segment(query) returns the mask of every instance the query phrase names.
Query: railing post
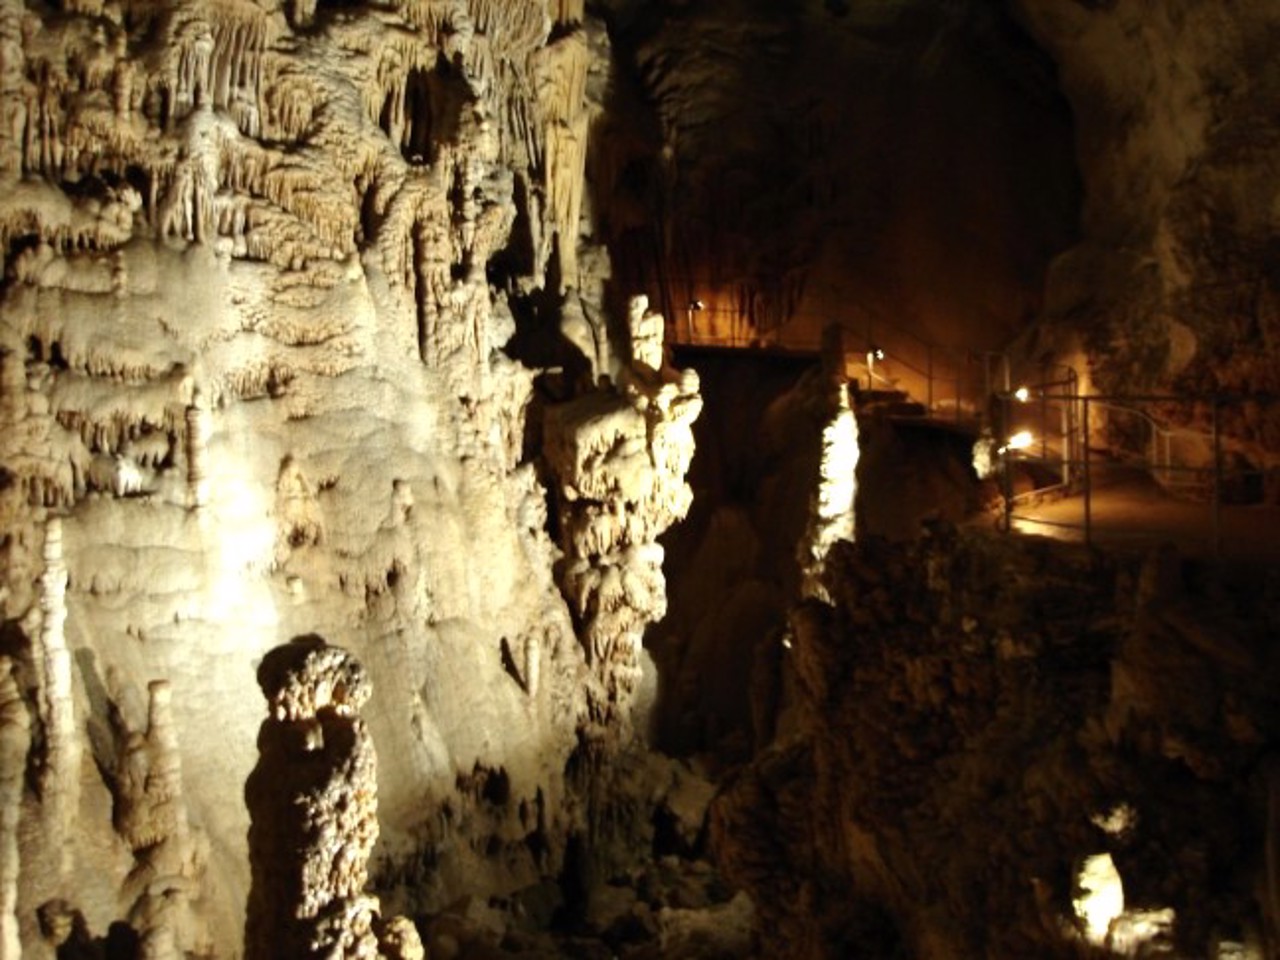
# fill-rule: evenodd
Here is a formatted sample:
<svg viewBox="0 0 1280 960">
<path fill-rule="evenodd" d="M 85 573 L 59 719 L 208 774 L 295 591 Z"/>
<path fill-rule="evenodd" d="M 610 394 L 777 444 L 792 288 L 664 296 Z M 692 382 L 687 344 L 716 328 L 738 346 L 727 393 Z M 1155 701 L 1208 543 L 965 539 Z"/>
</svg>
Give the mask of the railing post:
<svg viewBox="0 0 1280 960">
<path fill-rule="evenodd" d="M 927 410 L 930 415 L 932 414 L 934 405 L 933 400 L 934 373 L 933 360 L 933 348 L 931 343 L 926 345 L 927 355 Z"/>
<path fill-rule="evenodd" d="M 1092 545 L 1091 486 L 1089 428 L 1090 423 L 1089 410 L 1089 396 L 1084 396 L 1083 401 L 1083 469 L 1084 501 L 1084 534 L 1086 547 Z"/>
<path fill-rule="evenodd" d="M 1222 495 L 1222 471 L 1220 413 L 1220 398 L 1215 395 L 1213 399 L 1212 416 L 1212 435 L 1214 470 L 1212 504 L 1212 546 L 1214 558 L 1219 558 L 1221 554 L 1222 540 L 1221 517 Z"/>
<path fill-rule="evenodd" d="M 1001 455 L 1002 467 L 1002 477 L 1004 512 L 1004 532 L 1009 535 L 1012 531 L 1012 493 L 1009 463 L 1012 452 L 1006 449 Z"/>
<path fill-rule="evenodd" d="M 1042 441 L 1042 454 L 1041 459 L 1045 462 L 1046 470 L 1048 463 L 1048 417 L 1047 388 L 1046 384 L 1048 379 L 1047 370 L 1042 375 L 1042 385 L 1040 389 L 1040 405 L 1041 421 L 1039 430 Z"/>
<path fill-rule="evenodd" d="M 1062 402 L 1061 409 L 1061 428 L 1062 444 L 1063 482 L 1064 488 L 1069 486 L 1071 471 L 1071 459 L 1074 453 L 1074 438 L 1071 431 L 1071 419 L 1070 415 L 1071 405 L 1075 399 L 1071 397 L 1065 397 Z"/>
</svg>

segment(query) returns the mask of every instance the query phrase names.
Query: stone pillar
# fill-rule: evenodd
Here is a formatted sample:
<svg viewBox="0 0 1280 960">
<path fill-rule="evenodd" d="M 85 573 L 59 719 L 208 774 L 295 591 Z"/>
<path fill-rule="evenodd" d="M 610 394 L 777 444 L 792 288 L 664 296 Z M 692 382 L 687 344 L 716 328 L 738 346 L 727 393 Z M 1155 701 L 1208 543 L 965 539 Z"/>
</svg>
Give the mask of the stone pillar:
<svg viewBox="0 0 1280 960">
<path fill-rule="evenodd" d="M 192 404 L 186 408 L 185 418 L 187 431 L 186 437 L 188 498 L 190 507 L 197 508 L 204 506 L 208 500 L 207 477 L 207 446 L 211 430 L 211 415 L 198 389 L 193 398 Z"/>
<path fill-rule="evenodd" d="M 367 862 L 378 835 L 376 811 L 376 758 L 372 740 L 358 712 L 372 692 L 363 667 L 349 654 L 312 635 L 271 651 L 259 667 L 258 679 L 270 709 L 258 735 L 260 758 L 246 785 L 245 794 L 251 820 L 249 840 L 252 881 L 247 910 L 245 960 L 273 960 L 277 958 L 422 957 L 413 925 L 395 921 L 384 925 L 378 916 L 379 901 L 363 892 L 367 877 Z"/>
<path fill-rule="evenodd" d="M 16 912 L 19 874 L 20 868 L 18 834 L 26 761 L 30 743 L 30 723 L 27 710 L 11 671 L 11 661 L 6 657 L 0 657 L 0 958 L 19 958 L 21 953 Z"/>
<path fill-rule="evenodd" d="M 78 781 L 79 744 L 76 736 L 72 690 L 72 661 L 65 639 L 67 570 L 64 562 L 62 520 L 52 516 L 46 523 L 43 556 L 45 568 L 40 581 L 40 606 L 42 614 L 40 645 L 41 686 L 39 708 L 45 729 L 44 761 L 39 773 L 38 786 L 56 836 L 65 839 L 78 804 Z"/>
</svg>

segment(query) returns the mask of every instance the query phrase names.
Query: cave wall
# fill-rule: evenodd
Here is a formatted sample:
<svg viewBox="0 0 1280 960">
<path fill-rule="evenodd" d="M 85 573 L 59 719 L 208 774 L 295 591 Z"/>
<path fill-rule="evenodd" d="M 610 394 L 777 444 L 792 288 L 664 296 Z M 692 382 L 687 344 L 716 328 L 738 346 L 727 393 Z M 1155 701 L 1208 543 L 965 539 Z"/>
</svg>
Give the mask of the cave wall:
<svg viewBox="0 0 1280 960">
<path fill-rule="evenodd" d="M 1274 745 L 1279 720 L 1273 694 L 1278 580 L 1273 569 L 1224 569 L 1180 558 L 1171 548 L 1113 558 L 1047 541 L 996 538 L 939 525 L 920 541 L 896 544 L 873 538 L 836 548 L 827 566 L 830 605 L 812 601 L 792 611 L 792 644 L 779 651 L 795 723 L 750 763 L 727 777 L 712 810 L 712 845 L 727 877 L 747 890 L 760 907 L 765 953 L 787 957 L 892 956 L 916 957 L 1274 956 L 1277 943 L 1277 909 L 1271 863 L 1276 847 Z M 1112 910 L 1092 937 L 1076 907 L 1085 860 L 1109 853 L 1122 883 L 1124 911 Z"/>
<path fill-rule="evenodd" d="M 644 680 L 639 635 L 666 604 L 657 534 L 688 510 L 689 425 L 698 414 L 697 375 L 662 368 L 662 320 L 643 306 L 611 320 L 578 310 L 562 339 L 556 327 L 564 298 L 598 305 L 608 262 L 582 221 L 585 156 L 609 58 L 603 31 L 576 3 L 425 0 L 373 4 L 261 0 L 70 0 L 55 7 L 7 0 L 0 7 L 0 236 L 5 276 L 0 305 L 0 575 L 6 768 L 2 840 L 4 949 L 42 957 L 164 927 L 178 952 L 238 957 L 250 879 L 245 790 L 267 704 L 256 691 L 255 673 L 265 654 L 295 637 L 318 634 L 359 659 L 372 691 L 362 720 L 376 749 L 379 840 L 368 869 L 384 908 L 422 915 L 466 894 L 510 893 L 559 875 L 570 836 L 601 837 L 590 789 L 633 730 L 632 709 Z M 573 358 L 591 372 L 535 389 L 538 373 L 504 353 L 519 319 L 551 325 L 549 358 Z M 526 443 L 546 422 L 551 459 Z"/>
<path fill-rule="evenodd" d="M 610 240 L 618 274 L 638 283 L 674 318 L 695 298 L 706 305 L 692 320 L 707 336 L 778 335 L 813 348 L 827 323 L 846 325 L 855 341 L 876 327 L 878 339 L 902 331 L 889 349 L 925 368 L 915 336 L 955 350 L 998 348 L 1040 309 L 1045 265 L 1074 240 L 1079 206 L 1070 114 L 1047 57 L 998 3 L 679 2 L 639 3 L 609 2 L 620 73 L 618 100 L 648 105 L 657 122 L 632 132 L 629 145 L 592 169 L 599 209 L 620 212 L 600 225 Z M 644 222 L 622 215 L 637 204 L 653 212 Z"/>
<path fill-rule="evenodd" d="M 1275 117 L 1280 109 L 1280 71 L 1274 54 L 1280 39 L 1280 13 L 1271 2 L 1208 5 L 1167 0 L 1156 4 L 1028 1 L 1012 4 L 1038 43 L 1053 57 L 1076 124 L 1076 155 L 1084 190 L 1080 243 L 1056 259 L 1049 272 L 1043 321 L 1025 343 L 1023 355 L 1033 361 L 1045 357 L 1073 364 L 1086 383 L 1105 393 L 1178 393 L 1190 399 L 1157 411 L 1164 422 L 1205 432 L 1211 428 L 1210 395 L 1244 396 L 1221 410 L 1228 446 L 1258 468 L 1274 468 L 1280 445 L 1280 414 L 1274 402 L 1280 368 L 1277 352 L 1277 174 L 1280 164 Z"/>
</svg>

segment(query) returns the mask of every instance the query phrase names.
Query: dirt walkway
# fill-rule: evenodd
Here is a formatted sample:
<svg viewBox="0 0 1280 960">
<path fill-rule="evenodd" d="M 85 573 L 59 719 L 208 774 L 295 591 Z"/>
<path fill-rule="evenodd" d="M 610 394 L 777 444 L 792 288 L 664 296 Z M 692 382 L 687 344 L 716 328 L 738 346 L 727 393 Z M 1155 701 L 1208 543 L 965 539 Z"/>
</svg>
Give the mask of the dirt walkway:
<svg viewBox="0 0 1280 960">
<path fill-rule="evenodd" d="M 1089 505 L 1091 541 L 1102 546 L 1144 548 L 1171 541 L 1185 556 L 1213 556 L 1215 543 L 1215 521 L 1213 504 L 1173 497 L 1142 471 L 1112 468 L 1099 471 L 1092 485 Z M 1221 557 L 1228 560 L 1280 564 L 1280 506 L 1223 504 L 1219 510 L 1218 525 Z M 1013 526 L 1016 532 L 1078 542 L 1085 540 L 1085 496 L 1078 494 L 1069 497 L 1015 504 Z"/>
</svg>

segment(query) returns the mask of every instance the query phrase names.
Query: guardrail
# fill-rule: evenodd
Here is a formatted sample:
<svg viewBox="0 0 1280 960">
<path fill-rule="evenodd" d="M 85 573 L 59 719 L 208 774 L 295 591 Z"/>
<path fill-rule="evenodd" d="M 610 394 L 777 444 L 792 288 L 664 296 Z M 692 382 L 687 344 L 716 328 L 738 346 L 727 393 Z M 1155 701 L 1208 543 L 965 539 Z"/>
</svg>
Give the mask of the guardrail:
<svg viewBox="0 0 1280 960">
<path fill-rule="evenodd" d="M 944 419 L 983 421 L 986 417 L 988 399 L 997 391 L 1010 389 L 1010 370 L 1007 356 L 999 352 L 956 351 L 939 346 L 898 325 L 864 315 L 859 321 L 837 324 L 841 350 L 846 359 L 846 374 L 852 382 L 874 389 L 900 389 L 925 407 L 930 414 Z M 807 329 L 778 328 L 763 334 L 732 322 L 727 330 L 704 317 L 721 311 L 689 307 L 681 321 L 668 323 L 667 337 L 674 346 L 819 354 L 824 346 L 823 335 Z"/>
<path fill-rule="evenodd" d="M 1082 497 L 1083 515 L 1079 528 L 1087 545 L 1094 541 L 1093 505 L 1098 454 L 1105 451 L 1108 464 L 1122 464 L 1145 471 L 1166 490 L 1187 498 L 1204 498 L 1209 510 L 1210 541 L 1214 555 L 1221 556 L 1223 533 L 1222 511 L 1229 486 L 1248 487 L 1253 480 L 1260 498 L 1270 477 L 1280 476 L 1280 469 L 1272 467 L 1228 469 L 1223 458 L 1222 409 L 1245 402 L 1271 404 L 1278 399 L 1270 396 L 1096 395 L 1073 393 L 1053 396 L 1043 389 L 1039 395 L 1062 405 L 1061 445 L 1056 450 L 1048 440 L 1041 440 L 1039 455 L 1024 448 L 1001 450 L 1001 474 L 1005 531 L 1011 530 L 1014 521 L 1046 522 L 1014 513 L 1017 502 L 1061 488 Z M 1163 424 L 1146 406 L 1163 407 L 1203 405 L 1211 409 L 1211 429 L 1206 431 Z M 1019 462 L 1061 472 L 1061 483 L 1039 487 L 1020 495 L 1012 492 L 1009 470 Z M 1035 386 L 1026 400 L 1007 393 L 1001 398 L 1006 406 L 1035 399 Z M 1106 444 L 1096 448 L 1092 440 L 1103 433 Z M 1051 409 L 1046 399 L 1041 409 Z"/>
</svg>

